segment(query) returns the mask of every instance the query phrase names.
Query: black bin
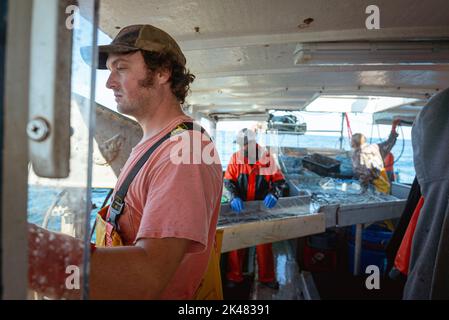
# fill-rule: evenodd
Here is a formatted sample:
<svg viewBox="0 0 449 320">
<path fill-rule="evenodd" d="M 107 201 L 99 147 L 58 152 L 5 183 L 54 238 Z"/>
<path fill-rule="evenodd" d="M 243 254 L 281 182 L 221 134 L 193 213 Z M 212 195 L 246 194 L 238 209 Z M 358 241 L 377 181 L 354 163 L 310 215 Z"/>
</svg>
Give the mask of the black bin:
<svg viewBox="0 0 449 320">
<path fill-rule="evenodd" d="M 322 176 L 332 176 L 340 172 L 340 161 L 320 154 L 314 153 L 315 154 L 305 156 L 302 161 L 304 167 L 311 171 L 312 171 Z"/>
</svg>

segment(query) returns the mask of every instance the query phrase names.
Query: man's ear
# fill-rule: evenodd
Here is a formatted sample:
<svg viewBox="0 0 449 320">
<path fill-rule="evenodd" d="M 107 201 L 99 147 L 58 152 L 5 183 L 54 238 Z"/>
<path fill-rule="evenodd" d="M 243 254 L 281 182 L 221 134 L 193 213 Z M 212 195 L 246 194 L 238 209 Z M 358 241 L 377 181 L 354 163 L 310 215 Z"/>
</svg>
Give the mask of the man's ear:
<svg viewBox="0 0 449 320">
<path fill-rule="evenodd" d="M 162 85 L 168 82 L 170 82 L 169 81 L 171 77 L 171 72 L 169 69 L 165 68 L 160 68 L 162 69 L 157 70 L 156 77 L 156 79 L 160 85 Z"/>
</svg>

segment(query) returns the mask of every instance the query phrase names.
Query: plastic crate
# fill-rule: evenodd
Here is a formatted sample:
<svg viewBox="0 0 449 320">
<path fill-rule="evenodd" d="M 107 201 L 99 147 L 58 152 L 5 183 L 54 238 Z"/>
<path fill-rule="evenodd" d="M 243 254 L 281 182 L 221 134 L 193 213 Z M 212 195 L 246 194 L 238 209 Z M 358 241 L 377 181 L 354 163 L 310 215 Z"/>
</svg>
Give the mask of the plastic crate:
<svg viewBox="0 0 449 320">
<path fill-rule="evenodd" d="M 362 230 L 362 240 L 361 263 L 361 269 L 363 273 L 369 265 L 375 265 L 379 267 L 381 274 L 385 274 L 387 262 L 386 253 L 386 248 L 392 236 L 392 232 L 378 225 L 374 224 Z M 354 240 L 355 236 L 355 225 L 348 229 L 347 239 L 348 249 L 348 262 L 349 272 L 353 273 L 355 248 Z"/>
<path fill-rule="evenodd" d="M 304 167 L 322 176 L 333 175 L 340 172 L 340 161 L 334 159 L 320 154 L 314 153 L 316 154 L 309 155 L 303 158 L 302 162 Z"/>
</svg>

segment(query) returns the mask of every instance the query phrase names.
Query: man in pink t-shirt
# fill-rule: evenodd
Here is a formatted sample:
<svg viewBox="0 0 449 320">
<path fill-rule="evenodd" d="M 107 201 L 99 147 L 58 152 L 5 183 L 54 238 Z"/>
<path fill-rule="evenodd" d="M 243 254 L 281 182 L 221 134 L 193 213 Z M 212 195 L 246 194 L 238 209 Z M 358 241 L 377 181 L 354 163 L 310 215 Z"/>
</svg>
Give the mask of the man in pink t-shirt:
<svg viewBox="0 0 449 320">
<path fill-rule="evenodd" d="M 117 229 L 124 246 L 93 249 L 90 266 L 90 297 L 94 299 L 192 299 L 206 270 L 214 239 L 220 206 L 222 187 L 222 169 L 217 152 L 207 134 L 197 130 L 182 130 L 160 145 L 142 167 L 130 185 L 124 201 L 124 209 L 117 222 Z M 115 191 L 119 188 L 130 171 L 145 152 L 162 137 L 171 132 L 180 124 L 194 121 L 183 113 L 181 108 L 194 77 L 185 67 L 186 60 L 178 45 L 166 32 L 149 25 L 134 25 L 123 28 L 109 46 L 99 46 L 99 68 L 111 70 L 106 86 L 114 91 L 118 112 L 135 117 L 143 130 L 143 138 L 134 148 L 119 177 Z M 42 245 L 55 235 L 34 226 L 30 226 L 30 252 L 48 250 L 42 255 L 30 255 L 29 283 L 31 288 L 49 296 L 58 297 L 75 297 L 76 291 L 66 292 L 61 288 L 66 264 L 78 264 L 77 259 L 81 259 L 78 240 L 62 235 L 57 235 L 57 241 L 62 245 L 50 250 Z M 39 285 L 37 275 L 44 272 L 53 272 L 45 287 Z M 63 252 L 63 247 L 72 249 L 69 256 Z"/>
<path fill-rule="evenodd" d="M 139 172 L 130 187 L 125 200 L 126 205 L 123 213 L 118 221 L 120 235 L 125 245 L 134 245 L 146 239 L 178 238 L 190 240 L 186 248 L 185 253 L 176 271 L 161 296 L 166 299 L 185 299 L 192 298 L 199 284 L 207 266 L 210 250 L 213 244 L 220 204 L 222 188 L 222 168 L 217 157 L 213 160 L 213 164 L 209 165 L 202 161 L 198 164 L 182 163 L 182 155 L 177 155 L 174 151 L 185 149 L 191 149 L 188 142 L 197 139 L 201 141 L 201 147 L 198 151 L 207 149 L 212 142 L 199 132 L 190 131 L 162 144 L 152 155 Z M 120 186 L 130 170 L 141 157 L 156 141 L 181 123 L 192 121 L 189 117 L 182 115 L 174 118 L 159 134 L 141 142 L 133 149 L 129 158 L 121 172 L 116 186 Z M 190 153 L 189 159 L 198 155 L 195 151 Z"/>
</svg>

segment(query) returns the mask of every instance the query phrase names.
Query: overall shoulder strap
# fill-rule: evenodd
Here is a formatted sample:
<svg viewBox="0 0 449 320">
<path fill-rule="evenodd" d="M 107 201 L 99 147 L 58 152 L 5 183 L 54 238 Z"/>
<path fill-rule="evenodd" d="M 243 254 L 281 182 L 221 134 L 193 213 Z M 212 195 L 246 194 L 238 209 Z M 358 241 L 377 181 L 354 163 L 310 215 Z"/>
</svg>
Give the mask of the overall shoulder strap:
<svg viewBox="0 0 449 320">
<path fill-rule="evenodd" d="M 107 221 L 110 222 L 117 230 L 117 221 L 123 210 L 125 204 L 124 200 L 128 191 L 130 185 L 140 170 L 143 166 L 148 160 L 154 152 L 160 145 L 171 137 L 175 135 L 179 134 L 187 130 L 195 130 L 200 128 L 201 133 L 205 133 L 205 129 L 197 125 L 192 122 L 183 122 L 171 131 L 165 135 L 150 147 L 138 161 L 128 174 L 116 193 L 112 201 L 110 210 L 110 214 Z"/>
</svg>

